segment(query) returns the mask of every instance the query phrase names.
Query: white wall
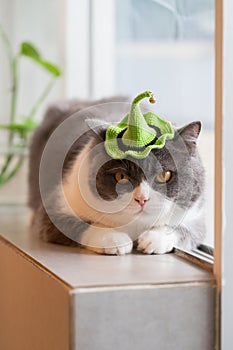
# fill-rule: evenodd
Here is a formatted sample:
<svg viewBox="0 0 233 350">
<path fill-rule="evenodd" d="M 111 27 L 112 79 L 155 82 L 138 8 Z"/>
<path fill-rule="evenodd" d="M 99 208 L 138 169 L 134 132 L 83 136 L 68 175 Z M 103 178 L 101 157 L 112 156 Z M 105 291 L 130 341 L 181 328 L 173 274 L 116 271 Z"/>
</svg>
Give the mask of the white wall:
<svg viewBox="0 0 233 350">
<path fill-rule="evenodd" d="M 47 1 L 27 0 L 0 0 L 0 20 L 6 31 L 12 43 L 14 50 L 17 50 L 18 44 L 22 41 L 30 41 L 36 45 L 40 50 L 43 56 L 48 60 L 59 65 L 64 73 L 65 53 L 64 47 L 65 37 L 64 29 L 65 15 L 65 8 L 63 0 L 51 0 Z M 21 77 L 20 96 L 18 107 L 19 115 L 28 112 L 32 103 L 42 91 L 49 77 L 48 74 L 25 58 L 23 58 L 21 63 L 20 72 Z M 1 42 L 0 47 L 0 104 L 1 108 L 0 113 L 0 122 L 4 121 L 9 111 L 9 90 L 10 86 L 9 77 L 8 64 L 3 47 Z M 64 75 L 59 80 L 46 102 L 44 104 L 44 108 L 40 110 L 38 117 L 39 119 L 47 103 L 64 95 Z"/>
</svg>

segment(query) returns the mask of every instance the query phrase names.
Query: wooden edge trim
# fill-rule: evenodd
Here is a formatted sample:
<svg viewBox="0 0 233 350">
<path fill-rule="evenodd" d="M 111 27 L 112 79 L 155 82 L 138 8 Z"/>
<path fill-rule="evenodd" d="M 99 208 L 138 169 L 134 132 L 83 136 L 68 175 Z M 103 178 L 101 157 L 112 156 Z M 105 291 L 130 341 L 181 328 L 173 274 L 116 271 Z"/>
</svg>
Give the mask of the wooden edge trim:
<svg viewBox="0 0 233 350">
<path fill-rule="evenodd" d="M 214 254 L 214 274 L 216 279 L 217 287 L 216 314 L 216 343 L 215 348 L 220 350 L 221 338 L 221 291 L 222 269 L 222 127 L 223 119 L 222 121 L 223 93 L 223 41 L 223 0 L 216 0 L 215 3 L 215 202 L 214 223 L 215 231 Z"/>
<path fill-rule="evenodd" d="M 71 290 L 74 288 L 71 286 L 59 277 L 53 273 L 42 264 L 27 254 L 18 247 L 16 246 L 11 242 L 6 239 L 2 236 L 0 234 L 0 244 L 3 244 L 26 260 L 36 268 L 40 269 L 41 270 L 49 276 L 49 277 L 54 279 L 59 283 L 63 285 L 63 287 L 68 288 L 66 289 Z"/>
</svg>

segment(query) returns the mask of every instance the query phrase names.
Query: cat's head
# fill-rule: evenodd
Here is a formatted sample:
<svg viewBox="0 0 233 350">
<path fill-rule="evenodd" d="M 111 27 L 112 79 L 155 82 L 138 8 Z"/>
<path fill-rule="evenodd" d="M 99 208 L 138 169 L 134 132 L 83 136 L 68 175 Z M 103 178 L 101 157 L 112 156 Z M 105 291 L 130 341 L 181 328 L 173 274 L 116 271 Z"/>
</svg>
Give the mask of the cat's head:
<svg viewBox="0 0 233 350">
<path fill-rule="evenodd" d="M 201 128 L 201 122 L 194 122 L 183 127 L 175 129 L 175 137 L 167 143 L 162 149 L 152 150 L 145 159 L 137 159 L 129 157 L 121 160 L 112 159 L 106 152 L 104 147 L 105 135 L 107 126 L 97 120 L 87 122 L 91 130 L 91 137 L 77 158 L 76 169 L 73 179 L 78 184 L 82 202 L 73 201 L 72 205 L 77 214 L 81 213 L 81 217 L 100 224 L 112 227 L 129 225 L 134 222 L 134 227 L 168 224 L 180 219 L 180 214 L 184 215 L 185 211 L 197 202 L 203 192 L 204 180 L 204 170 L 197 149 L 197 141 Z"/>
</svg>

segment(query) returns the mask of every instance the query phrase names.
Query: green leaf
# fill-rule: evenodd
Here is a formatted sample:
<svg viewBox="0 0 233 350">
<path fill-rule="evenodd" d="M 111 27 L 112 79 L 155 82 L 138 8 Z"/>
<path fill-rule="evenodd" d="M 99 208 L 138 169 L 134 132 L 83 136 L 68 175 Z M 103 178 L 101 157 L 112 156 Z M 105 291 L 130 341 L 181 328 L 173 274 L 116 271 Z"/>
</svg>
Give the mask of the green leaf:
<svg viewBox="0 0 233 350">
<path fill-rule="evenodd" d="M 11 123 L 12 124 L 5 125 L 1 124 L 0 127 L 0 129 L 3 129 L 13 131 L 18 131 L 20 132 L 28 128 L 24 125 L 23 124 Z"/>
<path fill-rule="evenodd" d="M 45 61 L 41 59 L 36 59 L 36 60 L 39 64 L 53 75 L 56 77 L 59 77 L 61 75 L 61 71 L 60 71 L 59 67 L 47 61 Z"/>
<path fill-rule="evenodd" d="M 33 118 L 28 117 L 24 120 L 24 125 L 26 126 L 28 130 L 33 130 L 40 124 L 36 122 L 32 119 Z"/>
<path fill-rule="evenodd" d="M 33 130 L 37 127 L 38 124 L 31 119 L 32 118 L 28 118 L 23 122 L 25 123 L 16 123 L 4 124 L 0 124 L 0 129 L 12 131 L 19 132 L 19 133 L 32 131 Z"/>
<path fill-rule="evenodd" d="M 35 46 L 28 42 L 22 42 L 21 45 L 21 52 L 20 50 L 21 55 L 23 55 L 34 59 L 38 59 L 40 58 L 40 54 L 36 48 L 35 47 Z"/>
<path fill-rule="evenodd" d="M 58 66 L 41 58 L 41 56 L 38 50 L 32 44 L 27 42 L 23 42 L 21 45 L 21 52 L 20 50 L 21 55 L 25 56 L 32 59 L 35 62 L 46 70 L 53 75 L 53 76 L 58 77 L 61 75 L 61 72 Z"/>
</svg>

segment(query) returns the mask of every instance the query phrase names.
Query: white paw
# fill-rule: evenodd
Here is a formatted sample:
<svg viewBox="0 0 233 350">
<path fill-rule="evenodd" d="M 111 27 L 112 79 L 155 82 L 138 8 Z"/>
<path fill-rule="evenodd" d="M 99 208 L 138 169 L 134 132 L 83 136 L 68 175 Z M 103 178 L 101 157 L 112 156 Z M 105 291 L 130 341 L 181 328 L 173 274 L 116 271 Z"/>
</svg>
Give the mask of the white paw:
<svg viewBox="0 0 233 350">
<path fill-rule="evenodd" d="M 138 245 L 137 249 L 142 252 L 146 254 L 163 254 L 171 251 L 177 243 L 177 236 L 175 232 L 169 232 L 167 228 L 165 227 L 160 229 L 156 229 L 145 232 L 139 236 L 138 241 Z"/>
<path fill-rule="evenodd" d="M 124 255 L 131 252 L 133 247 L 133 243 L 129 236 L 127 234 L 123 233 L 113 232 L 115 233 L 111 232 L 99 236 L 97 240 L 95 236 L 95 242 L 91 241 L 89 241 L 87 245 L 86 243 L 88 249 L 96 252 L 100 254 L 117 255 Z"/>
<path fill-rule="evenodd" d="M 127 234 L 123 233 L 110 233 L 103 237 L 104 251 L 105 254 L 109 254 L 113 255 L 115 254 L 120 255 L 124 255 L 131 252 L 133 247 L 133 243 L 129 236 Z"/>
</svg>

